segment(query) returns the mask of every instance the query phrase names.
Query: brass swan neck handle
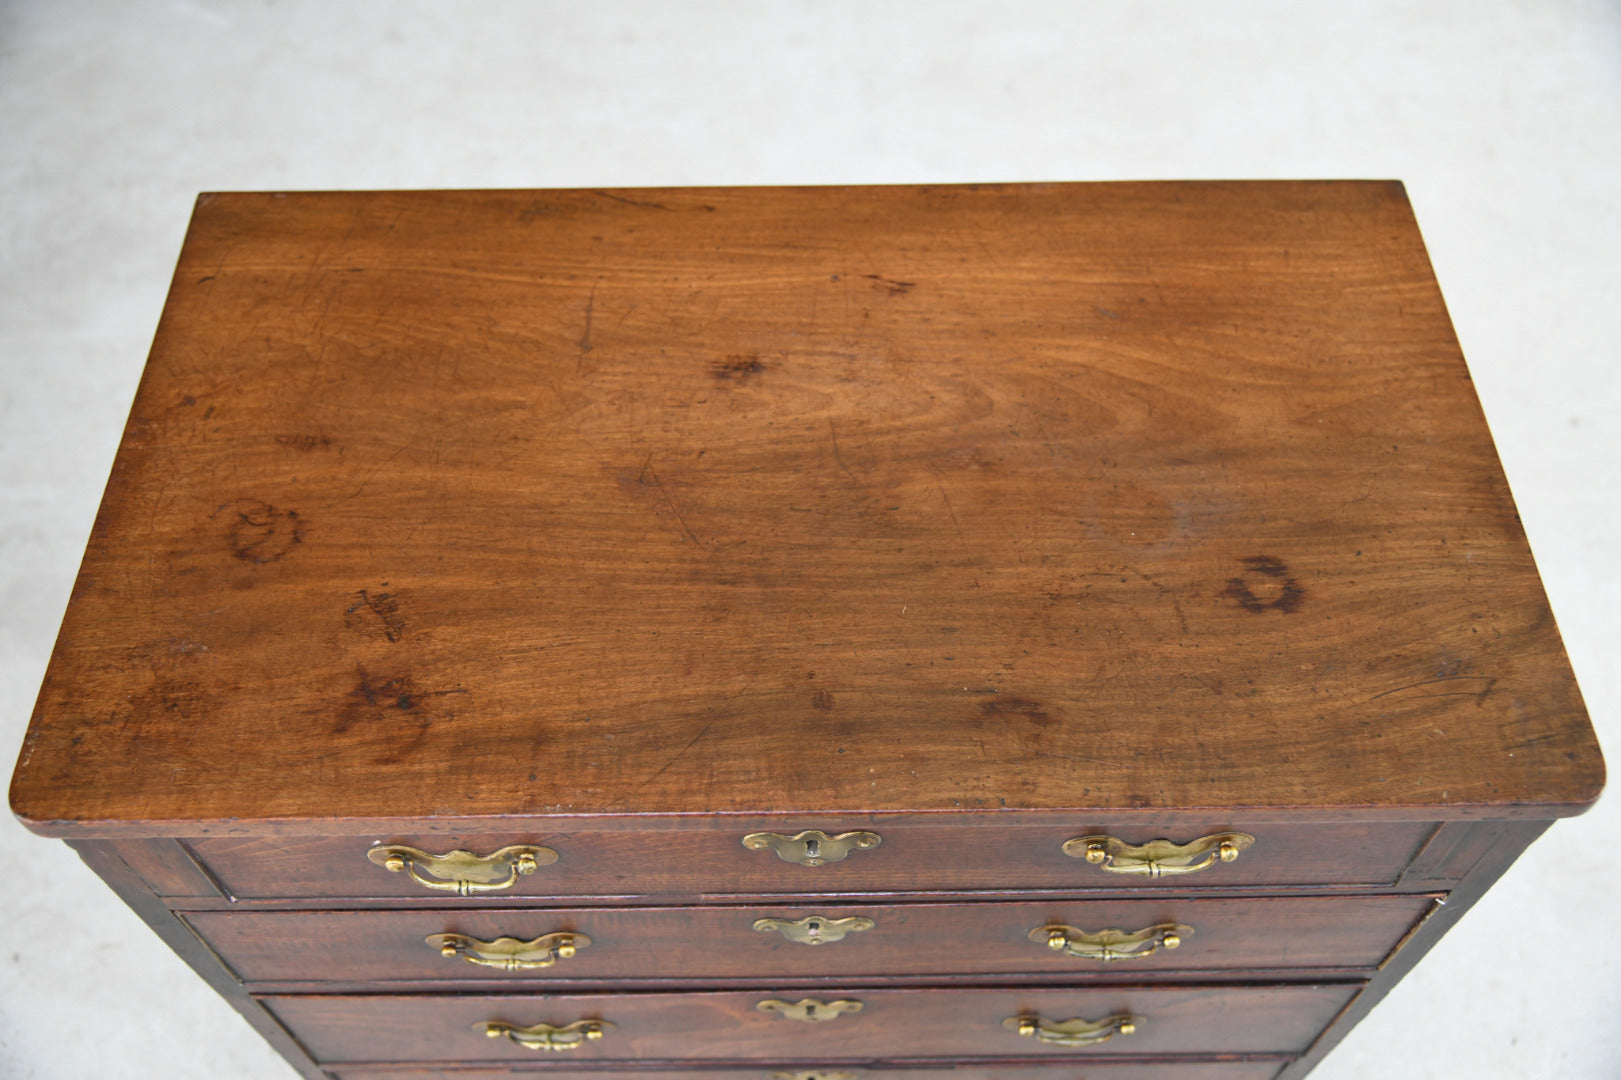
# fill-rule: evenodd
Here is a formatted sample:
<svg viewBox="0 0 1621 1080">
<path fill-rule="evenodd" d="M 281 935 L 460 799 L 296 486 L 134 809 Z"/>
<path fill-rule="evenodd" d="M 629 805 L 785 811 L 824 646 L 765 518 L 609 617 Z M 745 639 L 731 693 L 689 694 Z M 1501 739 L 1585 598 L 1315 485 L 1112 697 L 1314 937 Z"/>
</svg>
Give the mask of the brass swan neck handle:
<svg viewBox="0 0 1621 1080">
<path fill-rule="evenodd" d="M 1054 952 L 1069 956 L 1106 962 L 1146 958 L 1162 949 L 1175 950 L 1195 932 L 1193 927 L 1177 923 L 1162 923 L 1133 932 L 1113 928 L 1096 931 L 1087 931 L 1063 924 L 1048 924 L 1028 931 L 1028 939 L 1045 945 Z"/>
<path fill-rule="evenodd" d="M 1061 846 L 1064 853 L 1108 872 L 1155 878 L 1203 871 L 1219 862 L 1233 862 L 1240 852 L 1255 844 L 1255 836 L 1240 832 L 1225 832 L 1209 835 L 1181 844 L 1165 839 L 1154 839 L 1140 845 L 1132 845 L 1112 835 L 1088 835 L 1069 840 Z"/>
<path fill-rule="evenodd" d="M 588 1041 L 601 1040 L 607 1032 L 615 1030 L 617 1025 L 607 1020 L 583 1019 L 563 1026 L 558 1026 L 542 1023 L 525 1027 L 498 1020 L 480 1022 L 473 1025 L 473 1030 L 481 1032 L 492 1039 L 505 1038 L 528 1049 L 540 1051 L 564 1051 L 576 1049 Z"/>
<path fill-rule="evenodd" d="M 579 949 L 592 945 L 592 939 L 587 935 L 571 932 L 559 932 L 540 936 L 528 941 L 504 936 L 488 941 L 457 933 L 432 934 L 423 941 L 447 958 L 459 957 L 472 964 L 511 972 L 547 968 L 561 959 L 572 958 Z"/>
<path fill-rule="evenodd" d="M 463 896 L 507 890 L 515 885 L 519 877 L 533 874 L 541 867 L 553 864 L 558 860 L 558 853 L 550 848 L 534 845 L 512 845 L 483 856 L 460 848 L 443 854 L 434 854 L 406 845 L 376 845 L 366 852 L 368 860 L 394 873 L 404 872 L 419 885 L 429 890 L 453 892 Z"/>
<path fill-rule="evenodd" d="M 1069 1047 L 1079 1047 L 1096 1045 L 1107 1041 L 1116 1035 L 1131 1035 L 1145 1018 L 1122 1013 L 1097 1020 L 1076 1019 L 1065 1021 L 1046 1020 L 1038 1015 L 1022 1015 L 1005 1019 L 1002 1026 L 1022 1036 L 1032 1037 L 1045 1044 Z"/>
</svg>

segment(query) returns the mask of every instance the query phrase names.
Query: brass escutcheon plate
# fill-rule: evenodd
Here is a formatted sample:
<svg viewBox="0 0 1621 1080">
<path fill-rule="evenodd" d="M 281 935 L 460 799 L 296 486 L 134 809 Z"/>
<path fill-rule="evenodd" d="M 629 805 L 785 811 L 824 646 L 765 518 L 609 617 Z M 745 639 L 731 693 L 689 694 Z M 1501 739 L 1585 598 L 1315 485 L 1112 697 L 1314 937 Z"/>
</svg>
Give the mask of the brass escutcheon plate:
<svg viewBox="0 0 1621 1080">
<path fill-rule="evenodd" d="M 862 1001 L 844 999 L 827 1002 L 809 998 L 792 1003 L 776 999 L 767 999 L 759 1002 L 756 1007 L 759 1011 L 776 1013 L 788 1019 L 806 1022 L 825 1022 L 837 1019 L 840 1015 L 857 1013 L 864 1007 Z"/>
<path fill-rule="evenodd" d="M 858 1075 L 852 1072 L 840 1071 L 812 1070 L 796 1072 L 777 1072 L 770 1074 L 770 1080 L 858 1080 Z"/>
<path fill-rule="evenodd" d="M 809 867 L 814 867 L 844 860 L 853 851 L 875 848 L 883 841 L 878 834 L 868 831 L 854 831 L 831 835 L 819 830 L 808 830 L 792 835 L 770 832 L 756 832 L 744 836 L 741 841 L 744 847 L 753 850 L 773 850 L 782 860 Z"/>
<path fill-rule="evenodd" d="M 872 919 L 860 916 L 831 919 L 824 916 L 812 915 L 795 921 L 767 918 L 759 919 L 753 923 L 753 930 L 764 933 L 777 932 L 790 941 L 813 946 L 840 942 L 849 934 L 871 930 L 876 924 Z"/>
</svg>

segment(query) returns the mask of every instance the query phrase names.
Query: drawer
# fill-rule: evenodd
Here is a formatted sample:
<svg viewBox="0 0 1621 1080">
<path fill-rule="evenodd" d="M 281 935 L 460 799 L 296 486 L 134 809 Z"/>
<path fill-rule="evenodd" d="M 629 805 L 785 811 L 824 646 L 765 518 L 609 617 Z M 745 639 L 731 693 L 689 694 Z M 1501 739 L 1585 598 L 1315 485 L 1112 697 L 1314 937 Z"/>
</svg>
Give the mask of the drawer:
<svg viewBox="0 0 1621 1080">
<path fill-rule="evenodd" d="M 458 897 L 452 884 L 435 891 L 412 878 L 435 881 L 413 858 L 394 874 L 366 857 L 372 847 L 407 846 L 432 856 L 463 848 L 483 857 L 514 845 L 537 845 L 550 862 L 523 876 L 501 871 L 490 889 L 465 898 L 686 898 L 930 892 L 961 893 L 1043 890 L 1075 892 L 1281 885 L 1391 885 L 1435 829 L 1431 822 L 1229 825 L 1204 823 L 1182 829 L 1114 829 L 1111 833 L 1136 846 L 1168 835 L 1179 844 L 1230 831 L 1253 835 L 1255 841 L 1229 862 L 1213 858 L 1198 872 L 1152 876 L 1124 873 L 1064 853 L 1065 842 L 1106 830 L 1080 827 L 946 827 L 912 823 L 797 822 L 773 835 L 792 836 L 816 827 L 832 837 L 861 831 L 879 838 L 874 846 L 840 852 L 826 840 L 819 851 L 830 857 L 820 865 L 801 865 L 766 847 L 752 851 L 741 842 L 747 836 L 767 833 L 765 827 L 697 828 L 639 831 L 529 829 L 503 834 L 445 836 L 200 838 L 191 842 L 192 851 L 232 896 L 241 899 Z"/>
<path fill-rule="evenodd" d="M 372 911 L 198 911 L 185 916 L 195 930 L 245 982 L 559 981 L 738 980 L 975 975 L 1129 978 L 1143 972 L 1210 972 L 1247 969 L 1373 969 L 1435 900 L 1427 895 L 1240 900 L 1186 899 L 1024 903 L 815 905 L 804 907 L 595 908 Z M 499 937 L 539 943 L 521 962 L 550 965 L 509 970 L 469 961 L 468 956 L 499 963 L 500 951 L 476 952 Z M 1132 933 L 1175 926 L 1113 948 L 1142 954 L 1107 960 L 1096 955 L 1099 942 L 1080 936 L 1113 929 Z M 574 935 L 574 956 L 558 957 L 556 934 Z M 1049 947 L 1047 927 L 1067 927 L 1065 948 Z M 444 934 L 461 935 L 460 951 L 443 956 Z M 1180 942 L 1175 948 L 1162 947 L 1167 932 Z"/>
<path fill-rule="evenodd" d="M 571 1061 L 778 1061 L 867 1062 L 886 1059 L 1127 1056 L 1202 1053 L 1298 1053 L 1356 995 L 1358 986 L 1292 986 L 861 990 L 820 989 L 813 994 L 745 992 L 542 995 L 266 996 L 260 998 L 321 1063 L 533 1060 L 540 1054 L 505 1037 L 487 1037 L 475 1024 L 551 1025 L 559 1029 L 589 1021 L 613 1026 L 600 1038 L 567 1051 Z M 1044 1031 L 1054 1023 L 1134 1016 L 1135 1030 L 1090 1047 L 1055 1045 L 1011 1029 L 1023 1017 L 1040 1017 Z M 790 1018 L 783 1012 L 804 1001 L 802 1008 L 830 1020 L 814 1022 Z"/>
<path fill-rule="evenodd" d="M 601 1080 L 610 1075 L 616 1077 L 633 1076 L 645 1080 L 1078 1080 L 1072 1063 L 1026 1062 L 995 1065 L 967 1065 L 943 1068 L 855 1068 L 835 1065 L 822 1070 L 799 1062 L 790 1066 L 751 1066 L 699 1069 L 656 1069 L 631 1072 L 549 1068 L 541 1070 L 520 1065 L 485 1067 L 392 1067 L 345 1069 L 336 1071 L 337 1080 L 540 1080 Z M 1181 1058 L 1142 1062 L 1088 1062 L 1085 1080 L 1272 1080 L 1287 1061 L 1275 1058 L 1237 1061 L 1215 1061 Z"/>
</svg>

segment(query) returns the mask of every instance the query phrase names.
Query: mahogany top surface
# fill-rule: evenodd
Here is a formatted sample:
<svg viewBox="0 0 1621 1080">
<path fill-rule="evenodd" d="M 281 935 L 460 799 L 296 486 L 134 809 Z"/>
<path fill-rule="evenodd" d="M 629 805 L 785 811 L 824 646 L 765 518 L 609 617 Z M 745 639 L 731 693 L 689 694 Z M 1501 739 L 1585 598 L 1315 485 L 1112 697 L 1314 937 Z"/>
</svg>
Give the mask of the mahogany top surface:
<svg viewBox="0 0 1621 1080">
<path fill-rule="evenodd" d="M 202 195 L 13 781 L 12 807 L 40 831 L 82 835 L 229 819 L 247 831 L 319 820 L 499 815 L 1271 808 L 1448 816 L 1575 813 L 1598 795 L 1604 767 L 1404 191 L 1394 182 L 1331 182 Z"/>
</svg>

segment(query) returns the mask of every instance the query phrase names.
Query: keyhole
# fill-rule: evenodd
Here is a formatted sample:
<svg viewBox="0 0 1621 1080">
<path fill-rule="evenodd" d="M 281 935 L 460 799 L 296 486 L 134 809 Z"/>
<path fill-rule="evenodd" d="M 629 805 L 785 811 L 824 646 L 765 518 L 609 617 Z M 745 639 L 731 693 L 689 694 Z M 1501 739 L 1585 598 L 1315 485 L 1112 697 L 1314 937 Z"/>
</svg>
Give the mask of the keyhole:
<svg viewBox="0 0 1621 1080">
<path fill-rule="evenodd" d="M 822 925 L 819 920 L 812 919 L 807 924 L 807 936 L 814 941 L 818 939 Z"/>
<path fill-rule="evenodd" d="M 808 1003 L 806 1009 L 806 1015 L 807 1019 L 814 1019 L 816 1015 L 817 1005 L 814 1003 Z"/>
<path fill-rule="evenodd" d="M 805 849 L 806 855 L 813 858 L 819 856 L 819 841 L 814 838 L 810 838 L 805 841 Z"/>
</svg>

